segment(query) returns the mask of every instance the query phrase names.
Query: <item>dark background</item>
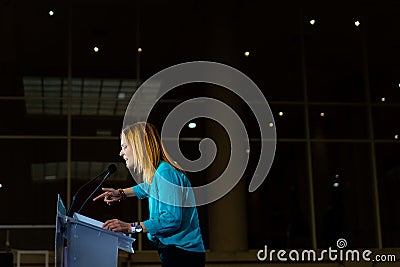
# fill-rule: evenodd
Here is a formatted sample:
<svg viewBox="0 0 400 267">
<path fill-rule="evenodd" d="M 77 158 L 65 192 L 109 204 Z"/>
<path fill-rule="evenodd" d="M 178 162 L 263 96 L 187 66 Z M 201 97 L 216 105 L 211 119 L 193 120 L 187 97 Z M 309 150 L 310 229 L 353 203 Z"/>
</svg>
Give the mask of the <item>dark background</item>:
<svg viewBox="0 0 400 267">
<path fill-rule="evenodd" d="M 391 248 L 400 246 L 399 188 L 400 176 L 399 140 L 400 92 L 400 5 L 399 1 L 222 1 L 116 0 L 112 1 L 76 0 L 39 1 L 23 0 L 0 0 L 0 184 L 0 225 L 25 224 L 54 225 L 56 197 L 60 193 L 66 203 L 79 186 L 114 162 L 118 164 L 118 173 L 108 180 L 108 186 L 125 187 L 135 184 L 119 157 L 119 137 L 125 109 L 139 84 L 164 68 L 187 61 L 206 60 L 227 64 L 241 71 L 253 80 L 263 92 L 274 114 L 278 139 L 275 159 L 267 179 L 255 193 L 247 193 L 247 219 L 248 249 L 258 249 L 266 245 L 276 248 L 308 248 L 313 246 L 313 231 L 319 248 L 331 247 L 338 238 L 346 238 L 350 247 Z M 213 95 L 213 90 L 201 84 L 192 84 L 176 88 L 158 103 L 150 120 L 160 128 L 164 117 L 178 104 L 193 97 Z M 198 143 L 212 131 L 223 150 L 225 137 L 222 128 L 209 120 L 197 119 L 197 129 L 183 128 L 180 138 L 183 153 L 193 160 L 199 156 Z M 129 222 L 139 217 L 137 201 L 130 199 L 110 208 L 100 203 L 89 203 L 83 213 L 100 220 L 116 216 Z M 10 237 L 10 248 L 53 248 L 53 230 L 13 230 Z M 249 179 L 257 161 L 260 148 L 260 134 L 253 116 L 245 103 L 239 103 L 240 114 L 251 136 L 251 160 L 244 179 Z M 208 206 L 199 209 L 204 239 L 208 247 Z M 205 184 L 209 178 L 206 171 L 187 174 L 194 185 Z M 0 232 L 0 249 L 5 249 L 5 230 Z M 218 96 L 229 96 L 229 91 L 215 87 Z M 143 249 L 154 249 L 153 245 L 144 240 Z M 143 208 L 142 217 L 146 218 L 147 208 Z"/>
</svg>

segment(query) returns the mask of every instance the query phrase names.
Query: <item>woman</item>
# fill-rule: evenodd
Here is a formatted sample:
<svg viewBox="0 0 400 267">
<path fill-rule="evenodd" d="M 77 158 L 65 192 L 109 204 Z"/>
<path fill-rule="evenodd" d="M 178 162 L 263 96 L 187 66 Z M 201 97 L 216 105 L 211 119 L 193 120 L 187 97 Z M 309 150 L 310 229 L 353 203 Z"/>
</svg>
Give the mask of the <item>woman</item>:
<svg viewBox="0 0 400 267">
<path fill-rule="evenodd" d="M 127 197 L 137 196 L 140 200 L 147 197 L 149 201 L 149 210 L 150 218 L 142 222 L 127 223 L 114 218 L 105 222 L 103 227 L 109 230 L 126 233 L 141 232 L 147 233 L 148 238 L 156 244 L 163 267 L 192 266 L 190 267 L 205 266 L 205 251 L 202 239 L 194 196 L 190 183 L 180 167 L 169 157 L 164 148 L 156 128 L 152 124 L 140 122 L 127 127 L 121 132 L 121 147 L 120 156 L 124 158 L 127 168 L 142 176 L 144 182 L 132 187 L 121 189 L 103 188 L 104 193 L 98 196 L 94 200 L 102 198 L 109 204 Z"/>
</svg>

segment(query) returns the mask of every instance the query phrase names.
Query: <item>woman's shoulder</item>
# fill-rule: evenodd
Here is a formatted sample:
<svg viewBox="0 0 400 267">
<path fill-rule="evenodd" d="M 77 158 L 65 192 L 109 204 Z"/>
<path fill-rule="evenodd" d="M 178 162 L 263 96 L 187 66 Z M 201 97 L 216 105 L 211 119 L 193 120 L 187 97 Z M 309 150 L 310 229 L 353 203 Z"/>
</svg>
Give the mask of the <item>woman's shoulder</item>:
<svg viewBox="0 0 400 267">
<path fill-rule="evenodd" d="M 174 167 L 174 166 L 169 163 L 165 161 L 161 161 L 157 169 L 157 171 L 172 171 L 180 173 L 182 173 Z"/>
<path fill-rule="evenodd" d="M 177 179 L 182 179 L 186 180 L 186 176 L 181 172 L 173 167 L 170 163 L 163 161 L 161 161 L 155 173 L 163 177 L 164 179 L 169 180 L 172 182 L 176 183 L 175 181 L 171 181 Z"/>
<path fill-rule="evenodd" d="M 157 169 L 157 171 L 171 170 L 175 170 L 173 166 L 167 162 L 163 161 L 161 161 Z"/>
</svg>

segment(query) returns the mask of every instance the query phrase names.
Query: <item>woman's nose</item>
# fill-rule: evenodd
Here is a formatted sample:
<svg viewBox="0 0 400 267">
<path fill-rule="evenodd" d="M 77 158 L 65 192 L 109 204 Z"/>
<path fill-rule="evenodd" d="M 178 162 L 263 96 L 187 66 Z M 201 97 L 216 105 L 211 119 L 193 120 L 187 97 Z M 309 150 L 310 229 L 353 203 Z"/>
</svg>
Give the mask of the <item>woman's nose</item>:
<svg viewBox="0 0 400 267">
<path fill-rule="evenodd" d="M 123 156 L 123 152 L 122 149 L 119 153 L 119 156 Z"/>
</svg>

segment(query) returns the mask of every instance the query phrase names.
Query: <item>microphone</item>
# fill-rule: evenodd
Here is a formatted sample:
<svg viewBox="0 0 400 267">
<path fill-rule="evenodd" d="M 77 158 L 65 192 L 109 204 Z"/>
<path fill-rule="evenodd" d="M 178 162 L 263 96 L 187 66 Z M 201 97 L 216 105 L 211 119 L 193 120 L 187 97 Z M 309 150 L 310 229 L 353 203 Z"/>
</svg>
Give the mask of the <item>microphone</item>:
<svg viewBox="0 0 400 267">
<path fill-rule="evenodd" d="M 96 180 L 99 177 L 104 175 L 104 177 L 102 181 L 90 195 L 83 203 L 77 212 L 80 212 L 87 202 L 92 196 L 99 188 L 111 174 L 113 174 L 116 170 L 117 169 L 115 164 L 112 164 L 108 166 L 108 168 L 95 177 L 90 180 L 80 187 L 76 192 L 73 197 L 71 205 L 67 213 L 67 217 L 71 217 L 74 210 L 75 202 L 76 204 L 76 199 L 80 191 L 89 184 Z"/>
<path fill-rule="evenodd" d="M 107 170 L 107 172 L 103 179 L 96 188 L 92 192 L 83 203 L 79 209 L 77 210 L 78 214 L 83 208 L 86 204 L 89 199 L 91 199 L 94 194 L 102 185 L 108 177 L 114 173 L 117 169 L 115 164 L 110 164 Z"/>
</svg>

